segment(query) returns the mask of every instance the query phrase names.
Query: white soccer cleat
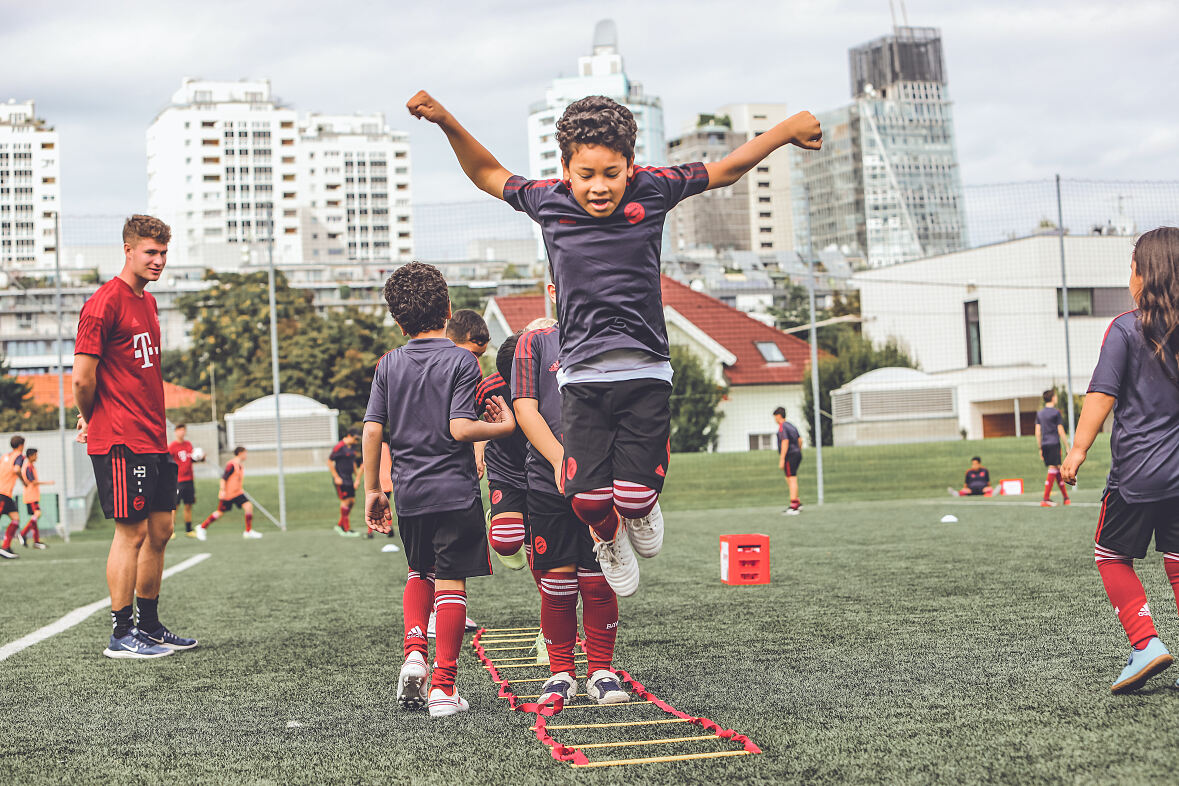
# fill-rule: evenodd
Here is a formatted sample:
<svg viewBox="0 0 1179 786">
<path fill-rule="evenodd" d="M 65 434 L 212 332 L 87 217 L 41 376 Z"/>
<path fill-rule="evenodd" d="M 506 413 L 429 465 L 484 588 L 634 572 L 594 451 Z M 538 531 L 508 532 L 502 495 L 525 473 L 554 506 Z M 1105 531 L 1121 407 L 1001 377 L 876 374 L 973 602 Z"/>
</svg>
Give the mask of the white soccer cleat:
<svg viewBox="0 0 1179 786">
<path fill-rule="evenodd" d="M 626 597 L 634 594 L 639 584 L 639 568 L 628 538 L 624 522 L 620 520 L 613 540 L 607 541 L 601 540 L 591 526 L 589 530 L 594 543 L 595 558 L 599 563 L 606 581 L 618 596 Z"/>
<path fill-rule="evenodd" d="M 602 669 L 593 672 L 587 683 L 587 695 L 601 705 L 623 703 L 630 700 L 630 696 L 623 688 L 616 674 L 609 670 Z"/>
<path fill-rule="evenodd" d="M 578 687 L 577 681 L 573 674 L 565 672 L 552 675 L 542 686 L 537 704 L 550 704 L 559 699 L 564 703 L 570 702 L 577 695 Z"/>
<path fill-rule="evenodd" d="M 428 709 L 430 716 L 434 718 L 451 716 L 469 710 L 469 704 L 457 693 L 457 689 L 453 689 L 453 695 L 447 696 L 441 688 L 434 688 L 429 692 Z"/>
<path fill-rule="evenodd" d="M 243 531 L 243 539 L 261 539 L 263 536 L 263 534 L 255 530 L 251 530 L 247 531 Z"/>
<path fill-rule="evenodd" d="M 432 639 L 436 637 L 436 612 L 431 611 L 428 621 L 426 637 Z"/>
<path fill-rule="evenodd" d="M 195 530 L 197 539 L 203 542 L 207 540 L 207 533 L 206 528 L 198 526 Z"/>
<path fill-rule="evenodd" d="M 420 652 L 414 651 L 406 659 L 399 673 L 397 703 L 404 709 L 419 709 L 426 705 L 428 700 L 427 692 L 428 674 L 424 657 Z"/>
<path fill-rule="evenodd" d="M 650 558 L 656 556 L 662 548 L 664 533 L 664 521 L 657 501 L 647 516 L 635 519 L 624 519 L 627 535 L 635 553 L 644 558 Z"/>
</svg>

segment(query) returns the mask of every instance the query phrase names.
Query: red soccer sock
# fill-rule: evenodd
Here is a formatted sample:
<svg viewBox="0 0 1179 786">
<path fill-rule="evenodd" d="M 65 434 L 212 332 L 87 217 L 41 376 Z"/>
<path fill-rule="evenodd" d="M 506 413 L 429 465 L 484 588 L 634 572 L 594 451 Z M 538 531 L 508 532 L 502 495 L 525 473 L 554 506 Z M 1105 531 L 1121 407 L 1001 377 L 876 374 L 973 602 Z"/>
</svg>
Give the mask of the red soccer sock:
<svg viewBox="0 0 1179 786">
<path fill-rule="evenodd" d="M 614 497 L 612 488 L 600 488 L 584 492 L 577 493 L 571 500 L 571 507 L 579 519 L 595 530 L 600 538 L 604 540 L 612 540 L 617 527 L 617 518 L 614 513 Z"/>
<path fill-rule="evenodd" d="M 207 529 L 211 523 L 219 518 L 221 514 L 217 511 L 214 511 L 204 520 L 200 526 L 203 529 Z"/>
<path fill-rule="evenodd" d="M 350 512 L 352 506 L 346 503 L 341 503 L 340 508 L 340 515 L 337 526 L 341 527 L 345 531 L 350 531 Z"/>
<path fill-rule="evenodd" d="M 431 677 L 431 688 L 441 688 L 448 694 L 453 694 L 455 677 L 457 672 L 457 660 L 464 636 L 466 615 L 466 592 L 461 590 L 437 590 L 435 594 L 435 655 L 436 665 Z"/>
<path fill-rule="evenodd" d="M 628 519 L 634 519 L 641 518 L 649 514 L 657 502 L 658 498 L 658 492 L 644 485 L 622 480 L 615 480 L 613 484 L 613 493 L 614 505 L 621 515 Z"/>
<path fill-rule="evenodd" d="M 1058 471 L 1056 474 L 1056 481 L 1064 500 L 1068 502 L 1067 484 L 1063 479 L 1063 475 Z"/>
<path fill-rule="evenodd" d="M 1045 482 L 1044 495 L 1043 500 L 1047 502 L 1050 498 L 1053 486 L 1056 481 L 1057 472 L 1055 467 L 1048 468 L 1048 470 Z"/>
<path fill-rule="evenodd" d="M 1164 565 L 1165 571 L 1176 597 L 1177 608 L 1179 608 L 1179 553 L 1169 552 L 1164 554 Z"/>
<path fill-rule="evenodd" d="M 1095 560 L 1108 596 L 1131 644 L 1138 648 L 1157 634 L 1149 609 L 1144 589 L 1134 570 L 1132 558 L 1097 545 L 1095 549 Z"/>
<path fill-rule="evenodd" d="M 35 541 L 39 541 L 39 534 L 37 526 L 37 518 L 34 516 L 20 532 L 21 536 L 26 537 L 30 531 L 34 534 Z"/>
<path fill-rule="evenodd" d="M 541 627 L 549 657 L 551 672 L 555 674 L 563 672 L 574 674 L 574 649 L 577 631 L 576 611 L 579 581 L 576 573 L 532 570 L 541 596 Z"/>
<path fill-rule="evenodd" d="M 585 638 L 585 648 L 588 658 L 587 676 L 598 670 L 611 668 L 618 626 L 618 604 L 616 595 L 600 572 L 583 571 L 579 569 L 577 574 L 582 603 L 582 620 Z"/>
<path fill-rule="evenodd" d="M 252 522 L 253 518 L 252 514 L 245 514 L 245 531 L 248 532 L 252 530 Z"/>
<path fill-rule="evenodd" d="M 428 574 L 424 577 L 416 571 L 410 569 L 403 595 L 404 641 L 404 655 L 408 656 L 413 651 L 419 652 L 428 659 L 427 629 L 429 616 L 434 604 L 434 581 L 433 574 Z"/>
<path fill-rule="evenodd" d="M 6 550 L 10 548 L 12 539 L 19 527 L 19 523 L 10 521 L 5 533 L 1 547 Z"/>
<path fill-rule="evenodd" d="M 516 513 L 502 515 L 492 520 L 489 535 L 489 543 L 496 552 L 503 556 L 509 556 L 517 553 L 523 545 L 525 532 L 523 515 Z"/>
</svg>

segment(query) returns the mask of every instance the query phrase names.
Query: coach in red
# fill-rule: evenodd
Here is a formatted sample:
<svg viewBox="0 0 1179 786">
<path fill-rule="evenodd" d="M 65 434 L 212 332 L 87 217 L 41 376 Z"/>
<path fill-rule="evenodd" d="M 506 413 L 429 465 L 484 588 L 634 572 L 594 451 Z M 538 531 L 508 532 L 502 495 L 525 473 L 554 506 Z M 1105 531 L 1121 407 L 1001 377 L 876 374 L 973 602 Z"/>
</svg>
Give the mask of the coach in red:
<svg viewBox="0 0 1179 786">
<path fill-rule="evenodd" d="M 117 522 L 107 565 L 107 578 L 112 604 L 113 633 L 103 654 L 112 658 L 141 659 L 162 657 L 197 646 L 196 640 L 173 635 L 157 618 L 165 547 L 172 535 L 177 493 L 177 467 L 167 449 L 158 311 L 154 297 L 145 291 L 147 284 L 159 279 L 166 264 L 170 228 L 157 218 L 134 214 L 123 226 L 124 269 L 102 287 L 82 306 L 75 345 L 73 391 L 79 410 L 78 441 L 86 444 L 93 464 L 99 497 L 105 516 Z M 138 621 L 132 625 L 132 599 L 137 597 Z"/>
</svg>

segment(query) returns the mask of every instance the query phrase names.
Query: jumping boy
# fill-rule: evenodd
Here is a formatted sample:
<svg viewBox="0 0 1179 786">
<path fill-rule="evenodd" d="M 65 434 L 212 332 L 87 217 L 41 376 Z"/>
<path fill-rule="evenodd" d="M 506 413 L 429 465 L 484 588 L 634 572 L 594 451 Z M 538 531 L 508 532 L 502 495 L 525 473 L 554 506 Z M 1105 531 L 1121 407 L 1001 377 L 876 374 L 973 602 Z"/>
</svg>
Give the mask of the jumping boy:
<svg viewBox="0 0 1179 786">
<path fill-rule="evenodd" d="M 579 592 L 583 603 L 582 619 L 588 663 L 586 693 L 599 704 L 620 703 L 629 700 L 611 666 L 618 625 L 618 594 L 630 595 L 638 588 L 639 576 L 636 560 L 629 547 L 616 551 L 607 548 L 576 516 L 568 499 L 559 492 L 557 474 L 563 454 L 561 438 L 561 394 L 558 387 L 559 326 L 527 331 L 518 341 L 513 361 L 513 403 L 519 425 L 528 440 L 527 477 L 531 568 L 541 596 L 541 629 L 548 653 L 551 675 L 540 690 L 539 703 L 555 703 L 558 710 L 579 693 L 573 652 L 577 636 L 577 604 Z M 606 561 L 621 552 L 627 564 L 615 565 L 612 577 L 606 570 Z"/>
<path fill-rule="evenodd" d="M 10 440 L 11 451 L 0 458 L 0 517 L 7 515 L 10 520 L 5 531 L 0 549 L 0 559 L 17 559 L 18 555 L 11 548 L 12 538 L 17 535 L 20 523 L 19 508 L 15 500 L 15 486 L 22 473 L 25 461 L 24 450 L 25 438 L 15 434 Z"/>
<path fill-rule="evenodd" d="M 990 484 L 989 472 L 981 463 L 981 458 L 977 456 L 971 458 L 971 464 L 964 477 L 964 483 L 961 489 L 948 488 L 949 493 L 953 496 L 992 496 L 994 490 Z"/>
<path fill-rule="evenodd" d="M 239 446 L 234 449 L 234 457 L 226 464 L 219 483 L 218 506 L 202 523 L 196 531 L 198 540 L 203 541 L 207 540 L 207 527 L 214 521 L 218 520 L 223 514 L 232 510 L 235 505 L 242 509 L 244 517 L 243 539 L 259 539 L 263 537 L 262 533 L 252 529 L 254 506 L 244 491 L 244 465 L 247 455 L 247 448 Z"/>
<path fill-rule="evenodd" d="M 35 549 L 46 550 L 48 546 L 41 541 L 38 526 L 41 510 L 39 502 L 41 494 L 40 489 L 41 485 L 52 485 L 54 481 L 43 481 L 39 479 L 35 469 L 35 465 L 38 459 L 38 450 L 34 448 L 28 448 L 25 453 L 25 460 L 21 476 L 24 487 L 22 498 L 26 506 L 26 510 L 30 518 L 24 529 L 18 535 L 23 546 L 28 547 L 32 538 L 32 545 Z"/>
<path fill-rule="evenodd" d="M 386 425 L 392 462 L 392 478 L 398 522 L 409 568 L 403 599 L 405 660 L 399 673 L 397 702 L 407 710 L 427 705 L 432 717 L 449 716 L 470 708 L 457 692 L 454 683 L 466 619 L 466 579 L 492 574 L 483 512 L 471 443 L 505 437 L 515 429 L 515 421 L 502 397 L 494 397 L 486 408 L 490 423 L 479 420 L 474 404 L 476 388 L 482 376 L 476 358 L 446 337 L 445 324 L 451 312 L 446 281 L 435 267 L 414 261 L 397 269 L 385 283 L 384 294 L 390 313 L 410 341 L 380 358 L 374 374 L 362 438 L 365 478 L 367 524 L 376 531 L 389 532 L 389 501 L 378 478 L 381 444 Z M 428 618 L 432 607 L 436 610 L 435 666 L 427 690 Z"/>
<path fill-rule="evenodd" d="M 352 531 L 350 525 L 350 514 L 355 501 L 355 480 L 361 465 L 361 458 L 355 448 L 359 442 L 360 430 L 354 427 L 348 429 L 345 435 L 335 446 L 329 456 L 327 463 L 339 501 L 339 519 L 333 530 L 339 535 L 346 537 L 359 537 L 360 533 Z"/>
<path fill-rule="evenodd" d="M 662 546 L 663 524 L 658 502 L 669 460 L 671 370 L 660 283 L 660 247 L 665 216 L 680 200 L 706 190 L 730 185 L 785 143 L 816 150 L 822 145 L 819 124 L 809 113 L 799 113 L 741 146 L 720 161 L 665 168 L 635 167 L 634 148 L 637 127 L 630 110 L 605 97 L 591 96 L 571 103 L 557 124 L 564 180 L 530 181 L 510 173 L 439 103 L 422 90 L 407 102 L 411 114 L 437 124 L 446 135 L 463 170 L 477 187 L 526 213 L 541 225 L 558 297 L 561 322 L 559 363 L 564 441 L 560 485 L 580 519 L 594 529 L 598 538 L 617 549 L 628 536 L 641 556 L 654 556 Z M 627 521 L 619 527 L 616 508 Z"/>
<path fill-rule="evenodd" d="M 194 448 L 192 444 L 186 437 L 187 429 L 186 424 L 180 423 L 174 427 L 174 441 L 168 445 L 168 450 L 178 468 L 178 504 L 183 504 L 184 508 L 183 514 L 186 533 L 186 537 L 197 537 L 193 531 L 192 516 L 192 509 L 195 502 L 195 490 L 193 465 L 194 461 L 204 461 L 203 455 L 198 459 L 194 454 Z"/>
<path fill-rule="evenodd" d="M 799 495 L 797 474 L 802 458 L 802 446 L 800 433 L 797 428 L 786 420 L 786 411 L 784 407 L 778 407 L 772 412 L 774 420 L 778 427 L 776 436 L 779 458 L 779 468 L 784 472 L 790 498 L 789 507 L 783 512 L 788 515 L 798 515 L 801 511 L 801 503 Z"/>
<path fill-rule="evenodd" d="M 197 646 L 197 640 L 174 635 L 158 619 L 158 605 L 166 546 L 172 535 L 177 493 L 177 467 L 168 453 L 161 362 L 160 329 L 156 302 L 145 286 L 159 279 L 166 265 L 170 228 L 157 218 L 135 214 L 125 222 L 122 235 L 125 260 L 122 270 L 88 299 L 81 310 L 76 339 L 72 386 L 79 413 L 77 441 L 86 444 L 94 469 L 99 499 L 105 516 L 116 524 L 106 572 L 112 607 L 113 633 L 103 654 L 112 658 L 155 658 Z M 136 625 L 132 625 L 132 599 L 139 609 Z"/>
<path fill-rule="evenodd" d="M 1042 395 L 1045 405 L 1036 415 L 1035 433 L 1041 458 L 1047 469 L 1047 474 L 1041 507 L 1052 507 L 1056 504 L 1050 499 L 1054 484 L 1059 486 L 1065 506 L 1070 504 L 1065 482 L 1060 473 L 1062 451 L 1067 450 L 1068 440 L 1061 413 L 1057 406 L 1057 395 L 1055 390 L 1045 390 Z"/>
</svg>

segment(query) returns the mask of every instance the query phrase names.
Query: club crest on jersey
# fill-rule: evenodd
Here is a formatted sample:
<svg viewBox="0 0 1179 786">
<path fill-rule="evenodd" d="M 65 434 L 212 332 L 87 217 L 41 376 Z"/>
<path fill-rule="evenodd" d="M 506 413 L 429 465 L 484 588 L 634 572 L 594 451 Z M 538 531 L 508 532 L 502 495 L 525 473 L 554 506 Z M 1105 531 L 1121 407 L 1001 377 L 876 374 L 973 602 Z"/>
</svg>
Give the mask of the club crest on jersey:
<svg viewBox="0 0 1179 786">
<path fill-rule="evenodd" d="M 146 332 L 136 333 L 132 338 L 135 347 L 134 358 L 142 360 L 144 364 L 140 367 L 145 369 L 153 366 L 151 358 L 160 354 L 159 348 L 152 345 L 150 333 Z"/>
<path fill-rule="evenodd" d="M 645 210 L 642 204 L 638 202 L 631 202 L 624 207 L 623 214 L 627 221 L 633 225 L 642 221 L 645 216 Z"/>
</svg>

